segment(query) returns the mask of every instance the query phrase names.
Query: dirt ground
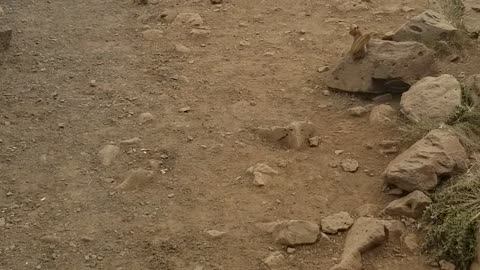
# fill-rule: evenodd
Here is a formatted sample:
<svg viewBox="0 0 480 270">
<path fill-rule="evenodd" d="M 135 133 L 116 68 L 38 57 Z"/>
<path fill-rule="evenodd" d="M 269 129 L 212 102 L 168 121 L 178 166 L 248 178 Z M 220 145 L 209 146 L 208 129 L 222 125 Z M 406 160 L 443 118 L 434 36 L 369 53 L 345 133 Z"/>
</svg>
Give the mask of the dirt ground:
<svg viewBox="0 0 480 270">
<path fill-rule="evenodd" d="M 283 247 L 275 245 L 270 236 L 258 230 L 254 223 L 288 219 L 304 219 L 318 222 L 329 214 L 345 210 L 355 216 L 357 207 L 366 203 L 384 205 L 395 198 L 384 194 L 381 173 L 393 156 L 383 156 L 376 147 L 369 149 L 365 146 L 398 137 L 398 131 L 369 124 L 368 118 L 349 117 L 346 108 L 372 103 L 354 96 L 339 94 L 323 95 L 325 73 L 318 73 L 317 68 L 327 65 L 332 67 L 352 43 L 346 29 L 352 22 L 379 34 L 396 29 L 409 17 L 425 9 L 423 1 L 406 0 L 401 4 L 393 0 L 373 1 L 369 10 L 340 12 L 327 0 L 229 0 L 219 7 L 208 0 L 161 0 L 156 5 L 136 6 L 129 0 L 0 0 L 9 25 L 14 29 L 14 38 L 0 70 L 0 269 L 112 269 L 117 270 L 162 269 L 265 269 L 262 260 L 275 250 L 283 251 L 287 259 L 279 269 L 330 269 L 341 255 L 344 237 L 340 234 L 312 245 L 298 247 L 294 254 L 288 255 Z M 319 147 L 297 151 L 284 149 L 262 141 L 252 132 L 252 128 L 287 124 L 299 120 L 310 120 L 315 124 L 322 139 Z M 141 35 L 146 26 L 137 17 L 155 11 L 171 10 L 199 13 L 211 29 L 209 37 L 191 37 L 190 27 L 147 24 L 164 32 L 162 39 L 147 42 Z M 367 254 L 364 269 L 431 269 L 424 258 L 411 254 L 401 245 L 390 243 Z M 137 191 L 121 192 L 115 189 L 130 169 L 148 168 L 150 159 L 162 161 L 153 183 Z M 258 162 L 265 162 L 280 172 L 266 187 L 255 187 L 245 170 Z M 106 144 L 120 145 L 121 153 L 110 168 L 100 165 L 98 153 Z M 462 58 L 460 64 L 443 65 L 443 70 L 456 74 L 473 71 L 476 58 Z M 330 165 L 348 157 L 358 160 L 361 168 L 353 175 Z M 214 229 L 228 232 L 221 239 L 211 239 L 205 231 Z M 377 12 L 397 5 L 412 7 L 414 11 Z M 148 111 L 156 117 L 152 122 L 141 124 L 138 115 Z M 174 49 L 179 43 L 192 51 L 183 55 Z M 137 137 L 142 140 L 135 144 L 119 144 L 123 140 Z M 187 112 L 178 111 L 187 106 L 192 109 Z M 337 156 L 335 150 L 345 150 Z"/>
</svg>

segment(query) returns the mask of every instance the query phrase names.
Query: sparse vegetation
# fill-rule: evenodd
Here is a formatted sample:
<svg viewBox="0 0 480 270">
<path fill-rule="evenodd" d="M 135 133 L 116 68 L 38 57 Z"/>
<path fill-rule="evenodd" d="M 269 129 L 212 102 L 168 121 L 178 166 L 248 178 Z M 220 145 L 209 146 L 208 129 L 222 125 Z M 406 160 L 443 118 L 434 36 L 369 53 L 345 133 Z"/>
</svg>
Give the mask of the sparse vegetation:
<svg viewBox="0 0 480 270">
<path fill-rule="evenodd" d="M 455 264 L 460 270 L 467 270 L 475 255 L 475 249 L 476 245 L 475 232 L 478 220 L 480 216 L 480 172 L 476 169 L 450 180 L 450 184 L 438 190 L 433 195 L 433 204 L 429 207 L 425 213 L 424 219 L 426 223 L 426 238 L 425 249 L 429 253 L 437 258 L 447 260 Z"/>
</svg>

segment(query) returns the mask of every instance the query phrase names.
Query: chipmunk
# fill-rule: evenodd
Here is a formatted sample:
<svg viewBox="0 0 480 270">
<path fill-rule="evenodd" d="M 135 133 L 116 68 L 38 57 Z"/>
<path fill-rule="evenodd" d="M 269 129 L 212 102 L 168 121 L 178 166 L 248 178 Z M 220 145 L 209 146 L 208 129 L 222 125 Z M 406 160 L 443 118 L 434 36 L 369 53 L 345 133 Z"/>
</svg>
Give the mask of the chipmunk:
<svg viewBox="0 0 480 270">
<path fill-rule="evenodd" d="M 357 25 L 353 24 L 354 25 L 351 25 L 349 33 L 353 38 L 354 39 L 351 47 L 349 51 L 349 54 L 351 54 L 354 60 L 360 59 L 366 56 L 368 44 L 371 38 L 371 34 L 370 33 L 364 34 L 362 34 Z"/>
</svg>

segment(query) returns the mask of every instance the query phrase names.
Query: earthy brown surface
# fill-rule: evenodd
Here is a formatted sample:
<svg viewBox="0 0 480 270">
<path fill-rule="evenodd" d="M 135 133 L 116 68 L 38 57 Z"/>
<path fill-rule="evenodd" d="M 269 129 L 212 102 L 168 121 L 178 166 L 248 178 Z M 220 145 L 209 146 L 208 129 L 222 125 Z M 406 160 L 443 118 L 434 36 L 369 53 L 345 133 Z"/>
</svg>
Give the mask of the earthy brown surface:
<svg viewBox="0 0 480 270">
<path fill-rule="evenodd" d="M 272 238 L 255 227 L 255 223 L 287 219 L 319 221 L 327 215 L 341 211 L 355 213 L 356 208 L 365 203 L 384 205 L 394 198 L 382 192 L 381 172 L 392 158 L 381 155 L 378 148 L 368 149 L 365 145 L 396 138 L 397 132 L 370 125 L 367 118 L 350 117 L 346 109 L 366 102 L 346 95 L 323 96 L 325 73 L 319 74 L 316 69 L 325 65 L 332 66 L 351 45 L 348 27 L 352 22 L 379 34 L 396 29 L 409 16 L 424 9 L 422 1 L 406 0 L 404 4 L 417 9 L 412 12 L 374 13 L 399 1 L 373 1 L 373 10 L 340 12 L 330 6 L 330 0 L 229 0 L 221 7 L 211 5 L 210 1 L 162 0 L 157 5 L 137 6 L 126 0 L 1 0 L 8 23 L 14 30 L 14 39 L 0 69 L 0 218 L 6 219 L 0 226 L 0 269 L 125 269 L 206 269 L 265 269 L 261 262 L 274 250 L 281 250 L 287 258 L 281 269 L 330 269 L 342 254 L 344 236 L 331 236 L 332 243 L 323 240 L 313 245 L 298 247 L 294 255 L 287 255 L 284 247 L 274 244 Z M 201 14 L 213 33 L 206 39 L 191 38 L 189 27 L 160 26 L 165 35 L 157 41 L 145 41 L 141 34 L 144 26 L 136 17 L 150 9 L 173 9 Z M 280 126 L 303 120 L 313 121 L 322 140 L 319 147 L 296 151 L 282 149 L 258 139 L 251 129 L 262 126 Z M 388 245 L 365 255 L 364 269 L 416 270 L 429 269 L 423 259 L 406 253 L 401 247 Z M 163 161 L 152 181 L 140 189 L 123 192 L 115 188 L 124 180 L 129 170 L 149 167 L 150 158 Z M 245 169 L 262 161 L 279 171 L 265 187 L 255 187 Z M 109 168 L 102 165 L 97 153 L 107 144 L 116 144 L 122 150 Z M 328 164 L 354 157 L 360 164 L 360 169 L 354 174 Z M 460 70 L 457 63 L 443 69 L 453 73 L 474 71 L 475 58 L 471 56 Z M 140 125 L 139 114 L 151 112 L 155 119 Z M 191 53 L 183 55 L 174 50 L 177 43 L 191 48 Z M 207 234 L 208 230 L 226 231 L 225 235 L 215 239 Z M 140 144 L 119 144 L 123 140 L 141 137 Z M 239 42 L 247 40 L 251 45 L 243 47 Z M 178 110 L 188 106 L 192 109 L 185 113 Z M 278 162 L 286 162 L 287 167 L 277 167 Z M 335 155 L 335 150 L 346 150 L 340 155 Z"/>
</svg>

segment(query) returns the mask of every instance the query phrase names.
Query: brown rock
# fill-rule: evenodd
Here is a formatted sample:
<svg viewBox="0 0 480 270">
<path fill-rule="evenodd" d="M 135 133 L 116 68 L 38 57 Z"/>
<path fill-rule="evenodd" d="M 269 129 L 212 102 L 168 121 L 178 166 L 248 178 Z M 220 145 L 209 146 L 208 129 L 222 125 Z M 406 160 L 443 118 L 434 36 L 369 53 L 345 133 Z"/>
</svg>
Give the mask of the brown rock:
<svg viewBox="0 0 480 270">
<path fill-rule="evenodd" d="M 388 215 L 393 216 L 404 216 L 414 218 L 420 218 L 423 214 L 425 210 L 432 202 L 430 198 L 421 191 L 415 191 L 402 198 L 392 201 L 386 208 L 384 212 Z"/>
<path fill-rule="evenodd" d="M 387 167 L 383 175 L 385 182 L 395 186 L 403 190 L 411 192 L 416 190 L 427 191 L 435 188 L 438 183 L 440 177 L 447 177 L 462 171 L 466 168 L 467 155 L 465 149 L 460 142 L 454 133 L 443 129 L 437 129 L 431 131 L 422 139 L 413 145 L 394 159 Z"/>
<path fill-rule="evenodd" d="M 445 74 L 438 77 L 426 77 L 419 81 L 411 87 L 409 91 L 403 93 L 401 100 L 401 110 L 410 121 L 429 123 L 443 123 L 449 119 L 458 109 L 462 102 L 462 92 L 460 83 L 451 75 Z"/>
<path fill-rule="evenodd" d="M 110 166 L 113 162 L 117 156 L 120 152 L 120 148 L 116 146 L 112 145 L 106 145 L 106 146 L 102 148 L 103 149 L 99 151 L 99 157 L 102 164 L 102 165 L 106 166 Z"/>
<path fill-rule="evenodd" d="M 370 113 L 369 120 L 370 123 L 375 124 L 385 125 L 394 123 L 395 119 L 397 116 L 397 111 L 394 109 L 389 105 L 382 104 L 377 106 L 373 107 Z"/>
<path fill-rule="evenodd" d="M 256 131 L 258 135 L 266 140 L 274 143 L 278 143 L 286 147 L 294 149 L 299 149 L 306 146 L 310 145 L 309 139 L 314 137 L 315 132 L 315 128 L 311 122 L 303 121 L 297 121 L 299 122 L 294 122 L 289 125 L 285 127 L 259 128 Z"/>
<path fill-rule="evenodd" d="M 273 236 L 274 240 L 276 243 L 288 246 L 292 246 L 306 244 L 311 244 L 317 241 L 320 230 L 319 226 L 315 223 L 307 221 L 297 220 L 289 220 L 291 221 L 286 221 L 274 227 Z"/>
<path fill-rule="evenodd" d="M 415 42 L 397 42 L 374 39 L 370 41 L 368 51 L 364 58 L 355 61 L 348 53 L 332 71 L 327 79 L 327 87 L 349 92 L 383 93 L 388 92 L 402 92 L 408 90 L 409 87 L 421 78 L 434 74 L 436 71 L 433 51 L 429 49 L 423 44 Z"/>
<path fill-rule="evenodd" d="M 155 41 L 159 40 L 163 38 L 163 32 L 162 30 L 154 29 L 149 29 L 142 32 L 143 38 L 148 41 Z"/>
<path fill-rule="evenodd" d="M 354 219 L 346 212 L 341 212 L 337 213 L 322 219 L 321 224 L 321 228 L 323 232 L 330 234 L 334 234 L 338 232 L 339 231 L 343 231 L 347 230 L 351 227 L 354 222 Z"/>
<path fill-rule="evenodd" d="M 359 167 L 359 162 L 353 159 L 345 159 L 341 161 L 340 165 L 345 172 L 352 172 L 352 173 L 357 171 Z"/>
<path fill-rule="evenodd" d="M 379 208 L 381 207 L 375 204 L 364 204 L 357 209 L 357 215 L 361 217 L 373 217 L 377 216 L 381 209 Z"/>
<path fill-rule="evenodd" d="M 3 51 L 7 50 L 10 46 L 10 45 L 12 38 L 13 32 L 11 28 L 0 26 L 0 52 Z"/>
<path fill-rule="evenodd" d="M 197 13 L 179 13 L 173 22 L 173 24 L 183 25 L 187 25 L 195 27 L 203 26 L 204 22 L 201 16 Z"/>
</svg>

